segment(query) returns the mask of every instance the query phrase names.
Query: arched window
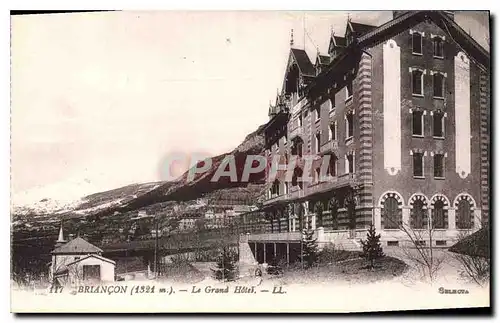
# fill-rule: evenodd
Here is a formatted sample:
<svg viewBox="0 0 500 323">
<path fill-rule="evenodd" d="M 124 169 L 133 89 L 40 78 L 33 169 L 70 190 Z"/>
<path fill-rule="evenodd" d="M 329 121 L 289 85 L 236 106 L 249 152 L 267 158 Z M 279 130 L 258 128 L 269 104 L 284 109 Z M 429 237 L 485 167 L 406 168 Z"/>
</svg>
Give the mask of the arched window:
<svg viewBox="0 0 500 323">
<path fill-rule="evenodd" d="M 382 209 L 384 229 L 397 229 L 401 225 L 402 219 L 402 214 L 398 204 L 398 200 L 394 197 L 391 196 L 386 198 L 383 204 L 383 209 Z"/>
<path fill-rule="evenodd" d="M 457 223 L 456 225 L 458 229 L 471 229 L 472 227 L 472 223 L 473 217 L 470 204 L 468 200 L 466 199 L 462 199 L 458 202 L 457 213 L 457 217 L 456 219 Z"/>
<path fill-rule="evenodd" d="M 445 216 L 444 203 L 442 200 L 438 200 L 434 202 L 434 207 L 432 211 L 433 228 L 436 229 L 443 229 L 447 228 L 447 220 Z"/>
<path fill-rule="evenodd" d="M 424 208 L 424 202 L 421 200 L 415 200 L 413 203 L 413 207 L 411 211 L 411 227 L 415 229 L 422 229 L 426 228 L 427 222 L 426 211 Z"/>
</svg>

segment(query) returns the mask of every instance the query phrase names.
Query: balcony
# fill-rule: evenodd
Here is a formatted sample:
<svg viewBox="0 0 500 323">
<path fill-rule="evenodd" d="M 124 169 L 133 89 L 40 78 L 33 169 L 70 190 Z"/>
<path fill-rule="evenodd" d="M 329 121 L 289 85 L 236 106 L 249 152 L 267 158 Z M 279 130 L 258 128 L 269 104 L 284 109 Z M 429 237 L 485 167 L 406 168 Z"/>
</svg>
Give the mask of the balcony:
<svg viewBox="0 0 500 323">
<path fill-rule="evenodd" d="M 336 152 L 338 149 L 338 141 L 336 140 L 329 140 L 329 141 L 320 146 L 320 153 L 323 154 L 334 152 Z"/>
<path fill-rule="evenodd" d="M 334 177 L 329 180 L 324 182 L 320 182 L 309 186 L 308 189 L 308 196 L 320 193 L 328 192 L 330 190 L 349 185 L 355 184 L 355 174 L 349 173 Z"/>
<path fill-rule="evenodd" d="M 279 202 L 286 202 L 301 198 L 305 196 L 305 194 L 304 189 L 299 189 L 298 186 L 295 186 L 291 188 L 289 193 L 285 194 L 278 195 L 274 195 L 270 198 L 264 201 L 263 204 L 264 206 L 273 204 Z"/>
<path fill-rule="evenodd" d="M 285 232 L 277 233 L 279 232 L 271 233 L 252 233 L 248 235 L 248 240 L 251 241 L 300 241 L 302 237 L 301 232 L 296 231 L 294 232 Z"/>
</svg>

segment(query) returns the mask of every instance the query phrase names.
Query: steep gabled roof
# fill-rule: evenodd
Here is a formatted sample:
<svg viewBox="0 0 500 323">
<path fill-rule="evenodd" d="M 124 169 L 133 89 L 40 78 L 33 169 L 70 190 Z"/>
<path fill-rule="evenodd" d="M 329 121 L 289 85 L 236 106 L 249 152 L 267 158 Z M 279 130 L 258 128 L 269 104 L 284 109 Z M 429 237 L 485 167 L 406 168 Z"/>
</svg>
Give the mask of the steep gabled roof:
<svg viewBox="0 0 500 323">
<path fill-rule="evenodd" d="M 352 55 L 360 52 L 364 48 L 370 47 L 377 43 L 391 38 L 398 34 L 427 19 L 431 20 L 447 33 L 467 54 L 471 56 L 480 64 L 487 69 L 490 65 L 490 54 L 469 35 L 443 11 L 409 11 L 392 20 L 367 32 L 363 35 L 357 35 L 353 42 L 338 56 L 329 65 L 315 80 L 308 85 L 307 90 L 309 95 L 316 91 L 321 91 L 321 89 L 315 87 L 325 80 L 330 79 L 336 68 L 342 66 L 342 63 Z M 362 27 L 363 32 L 368 30 Z M 359 29 L 359 23 L 358 26 L 352 26 Z"/>
<path fill-rule="evenodd" d="M 293 55 L 293 57 L 298 66 L 300 73 L 304 75 L 313 76 L 315 75 L 315 72 L 314 67 L 307 54 L 305 50 L 293 48 L 291 48 L 291 55 Z"/>
<path fill-rule="evenodd" d="M 53 254 L 80 254 L 97 253 L 101 253 L 102 251 L 101 249 L 91 244 L 85 240 L 80 237 L 78 237 L 61 246 L 52 251 Z"/>
<path fill-rule="evenodd" d="M 347 23 L 350 25 L 352 32 L 359 36 L 363 35 L 377 28 L 376 26 L 369 25 L 365 24 L 357 23 L 350 21 Z"/>
</svg>

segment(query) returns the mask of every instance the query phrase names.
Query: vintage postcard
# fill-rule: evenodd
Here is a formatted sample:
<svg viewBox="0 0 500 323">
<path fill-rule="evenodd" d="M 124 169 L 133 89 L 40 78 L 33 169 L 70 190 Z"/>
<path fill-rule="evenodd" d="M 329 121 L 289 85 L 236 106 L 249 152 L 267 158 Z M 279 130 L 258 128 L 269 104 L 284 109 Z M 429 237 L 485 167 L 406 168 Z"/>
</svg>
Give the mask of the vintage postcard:
<svg viewBox="0 0 500 323">
<path fill-rule="evenodd" d="M 490 16 L 488 11 L 133 11 L 20 14 L 11 15 L 11 311 L 18 313 L 76 312 L 141 313 L 215 312 L 224 313 L 348 313 L 438 309 L 490 308 L 490 122 L 491 100 Z"/>
</svg>

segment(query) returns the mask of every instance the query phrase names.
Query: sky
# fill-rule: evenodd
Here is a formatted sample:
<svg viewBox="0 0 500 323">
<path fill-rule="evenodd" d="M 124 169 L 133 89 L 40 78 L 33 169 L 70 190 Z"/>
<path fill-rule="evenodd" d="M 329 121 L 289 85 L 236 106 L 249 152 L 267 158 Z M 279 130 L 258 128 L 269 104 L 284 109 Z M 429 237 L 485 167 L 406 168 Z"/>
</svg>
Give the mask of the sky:
<svg viewBox="0 0 500 323">
<path fill-rule="evenodd" d="M 87 194 L 135 183 L 164 180 L 163 163 L 172 153 L 214 155 L 230 151 L 243 141 L 245 136 L 267 121 L 269 101 L 275 99 L 277 89 L 281 88 L 290 45 L 290 30 L 294 29 L 295 46 L 306 50 L 314 62 L 318 49 L 324 55 L 327 50 L 330 31 L 343 35 L 348 15 L 355 22 L 379 25 L 391 19 L 391 11 L 370 12 L 356 11 L 350 13 L 337 11 L 297 12 L 272 11 L 264 12 L 215 12 L 129 11 L 121 12 L 87 13 L 13 16 L 11 22 L 11 165 L 13 204 L 29 204 L 44 198 L 73 200 Z M 488 19 L 486 13 L 466 12 L 456 14 L 456 21 L 482 45 L 487 47 Z"/>
</svg>

